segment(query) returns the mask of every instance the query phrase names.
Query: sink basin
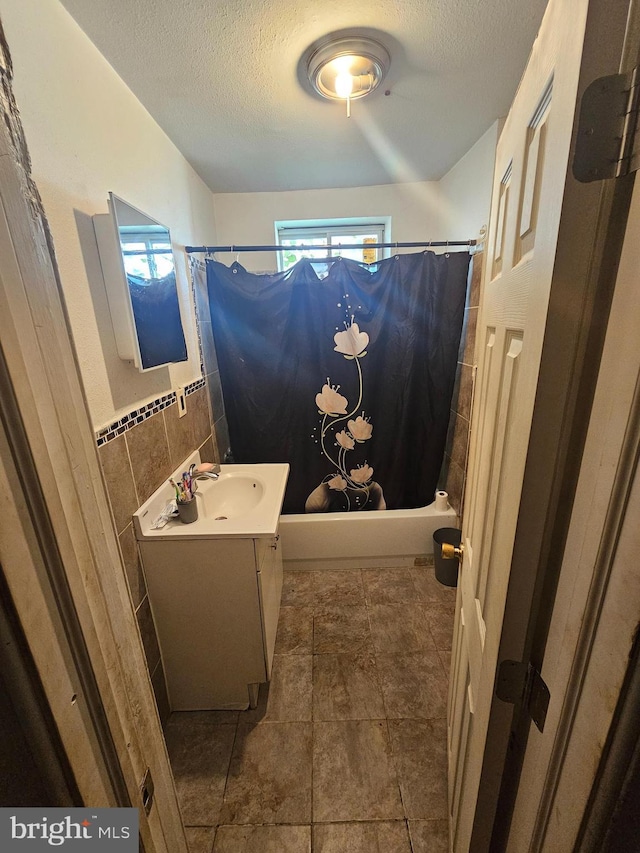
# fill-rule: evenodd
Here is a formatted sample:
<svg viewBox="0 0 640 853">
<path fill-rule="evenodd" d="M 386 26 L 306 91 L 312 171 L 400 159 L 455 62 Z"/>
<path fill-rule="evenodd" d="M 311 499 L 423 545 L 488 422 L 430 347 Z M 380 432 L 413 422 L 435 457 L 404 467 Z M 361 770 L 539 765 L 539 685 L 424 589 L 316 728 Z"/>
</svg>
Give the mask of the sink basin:
<svg viewBox="0 0 640 853">
<path fill-rule="evenodd" d="M 214 481 L 210 479 L 198 480 L 198 493 L 195 497 L 200 498 L 198 509 L 200 514 L 215 520 L 226 520 L 251 513 L 265 497 L 266 491 L 264 481 L 258 477 L 240 473 L 228 473 L 223 470 L 218 480 Z"/>
<path fill-rule="evenodd" d="M 139 541 L 160 539 L 241 538 L 268 538 L 276 535 L 289 471 L 289 464 L 238 464 L 222 465 L 218 480 L 206 478 L 197 481 L 196 499 L 198 510 L 198 520 L 189 524 L 184 524 L 178 519 L 172 519 L 162 528 L 153 530 L 152 523 L 176 495 L 168 480 L 133 515 L 136 536 Z M 200 457 L 197 451 L 178 467 L 172 476 L 176 481 L 180 479 L 182 472 L 187 471 L 192 463 L 200 464 Z"/>
</svg>

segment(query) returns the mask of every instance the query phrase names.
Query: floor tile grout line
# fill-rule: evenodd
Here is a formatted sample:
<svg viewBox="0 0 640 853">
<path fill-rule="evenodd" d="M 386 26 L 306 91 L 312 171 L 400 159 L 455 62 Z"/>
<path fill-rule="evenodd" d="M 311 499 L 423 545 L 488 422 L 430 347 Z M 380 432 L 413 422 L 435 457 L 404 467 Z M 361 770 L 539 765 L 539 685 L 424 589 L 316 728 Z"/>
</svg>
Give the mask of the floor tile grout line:
<svg viewBox="0 0 640 853">
<path fill-rule="evenodd" d="M 363 602 L 369 634 L 368 650 L 372 657 L 373 669 L 372 675 L 381 699 L 383 718 L 376 715 L 376 719 L 384 722 L 391 759 L 404 816 L 400 819 L 404 822 L 409 839 L 409 845 L 413 848 L 409 826 L 410 822 L 402 793 L 398 761 L 403 756 L 393 746 L 391 735 L 391 724 L 401 720 L 413 721 L 420 720 L 442 720 L 446 723 L 446 716 L 441 715 L 426 718 L 407 715 L 397 718 L 390 719 L 381 679 L 379 657 L 386 652 L 377 650 L 371 639 L 372 611 L 375 596 L 368 595 L 365 588 L 362 570 L 357 570 L 363 592 Z M 318 661 L 314 660 L 316 653 L 314 649 L 317 630 L 315 612 L 317 603 L 314 597 L 311 609 L 312 622 L 311 627 L 311 707 L 310 711 L 311 733 L 311 762 L 310 773 L 311 795 L 310 824 L 312 845 L 315 839 L 314 830 L 315 822 L 313 790 L 314 779 L 313 774 L 316 743 L 316 717 L 315 704 L 316 688 L 315 683 Z M 242 718 L 238 713 L 235 721 L 234 734 L 228 761 L 224 789 L 222 793 L 222 808 L 227 795 L 231 764 L 237 747 L 239 727 Z M 442 655 L 449 650 L 439 648 L 429 622 L 428 631 L 441 668 L 447 674 Z M 334 656 L 357 656 L 359 652 L 345 651 L 326 653 Z M 373 821 L 336 821 L 330 820 L 317 823 L 365 823 Z M 355 717 L 353 722 L 376 722 L 370 718 Z M 217 825 L 212 828 L 214 832 L 214 846 L 221 815 L 219 813 Z M 345 723 L 351 721 L 337 719 L 326 722 Z M 415 601 L 428 608 L 428 603 L 421 601 Z M 296 722 L 285 720 L 274 720 L 270 722 Z M 391 602 L 402 606 L 406 601 Z M 372 820 L 383 822 L 384 818 L 377 818 Z M 404 657 L 409 653 L 405 652 L 400 655 Z M 412 584 L 415 590 L 415 584 L 412 578 Z"/>
<path fill-rule="evenodd" d="M 388 710 L 384 692 L 382 685 L 382 681 L 378 664 L 378 655 L 380 654 L 375 647 L 373 640 L 373 635 L 371 629 L 371 618 L 369 606 L 367 604 L 367 615 L 369 627 L 370 645 L 373 658 L 377 681 L 387 724 L 387 732 L 389 737 L 388 724 Z"/>
<path fill-rule="evenodd" d="M 407 818 L 407 810 L 402 793 L 402 787 L 400 783 L 400 776 L 398 766 L 394 752 L 392 743 L 387 706 L 384 696 L 384 692 L 380 682 L 380 689 L 382 696 L 383 707 L 385 712 L 385 726 L 390 755 L 393 766 L 400 801 L 405 818 Z M 376 670 L 378 674 L 378 652 L 375 646 L 371 632 L 371 616 L 369 606 L 367 604 L 367 614 L 369 625 L 369 630 L 371 638 L 371 642 Z"/>
<path fill-rule="evenodd" d="M 409 847 L 410 853 L 416 853 L 414 847 L 410 829 L 409 824 L 409 819 L 405 817 L 405 822 L 407 834 L 407 838 L 409 843 Z"/>
<path fill-rule="evenodd" d="M 228 761 L 225 780 L 225 784 L 222 795 L 221 805 L 216 824 L 216 836 L 217 834 L 217 830 L 220 825 L 220 820 L 224 808 L 225 798 L 229 781 L 230 769 L 238 736 L 238 731 L 240 723 L 240 715 L 239 712 L 236 721 L 233 742 L 231 748 Z M 215 836 L 214 838 L 214 845 L 215 843 Z"/>
</svg>

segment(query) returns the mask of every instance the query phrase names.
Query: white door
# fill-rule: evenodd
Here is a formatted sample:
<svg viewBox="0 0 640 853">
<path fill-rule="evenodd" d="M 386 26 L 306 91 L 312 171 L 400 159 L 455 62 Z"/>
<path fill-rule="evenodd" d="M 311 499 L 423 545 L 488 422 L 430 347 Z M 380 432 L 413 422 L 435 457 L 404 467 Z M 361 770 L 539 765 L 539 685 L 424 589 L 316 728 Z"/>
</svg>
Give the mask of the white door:
<svg viewBox="0 0 640 853">
<path fill-rule="evenodd" d="M 544 336 L 577 93 L 588 0 L 551 0 L 527 67 L 498 142 L 491 217 L 487 247 L 483 298 L 477 333 L 479 359 L 472 424 L 473 431 L 466 510 L 463 525 L 464 550 L 457 601 L 448 714 L 449 798 L 452 850 L 463 853 L 469 849 L 484 754 L 507 591 Z"/>
<path fill-rule="evenodd" d="M 551 700 L 543 734 L 533 727 L 530 731 L 508 846 L 509 853 L 553 853 L 560 850 L 573 850 L 625 677 L 640 611 L 640 584 L 637 577 L 640 560 L 640 356 L 638 281 L 640 270 L 640 182 L 636 179 L 579 479 L 541 674 L 550 691 Z"/>
</svg>

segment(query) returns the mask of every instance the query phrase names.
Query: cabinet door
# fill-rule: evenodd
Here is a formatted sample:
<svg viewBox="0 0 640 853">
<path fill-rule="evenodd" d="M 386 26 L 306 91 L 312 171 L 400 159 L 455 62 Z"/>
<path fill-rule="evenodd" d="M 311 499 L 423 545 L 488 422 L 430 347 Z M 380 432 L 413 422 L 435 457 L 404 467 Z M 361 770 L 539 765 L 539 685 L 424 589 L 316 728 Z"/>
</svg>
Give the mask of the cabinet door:
<svg viewBox="0 0 640 853">
<path fill-rule="evenodd" d="M 194 540 L 142 542 L 141 550 L 153 616 L 157 629 L 172 711 L 247 707 L 248 700 L 247 685 L 265 681 L 264 645 L 261 609 L 258 593 L 253 539 Z"/>
<path fill-rule="evenodd" d="M 269 540 L 256 540 L 256 561 L 259 568 L 258 575 L 258 585 L 260 596 L 266 672 L 268 681 L 271 675 L 283 581 L 283 570 L 279 536 Z"/>
</svg>

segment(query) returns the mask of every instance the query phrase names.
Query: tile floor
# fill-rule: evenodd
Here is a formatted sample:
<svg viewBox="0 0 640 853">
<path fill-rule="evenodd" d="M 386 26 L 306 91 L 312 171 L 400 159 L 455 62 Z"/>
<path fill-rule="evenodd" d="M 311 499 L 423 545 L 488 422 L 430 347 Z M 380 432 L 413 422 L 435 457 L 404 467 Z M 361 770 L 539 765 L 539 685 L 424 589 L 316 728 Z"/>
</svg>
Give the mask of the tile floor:
<svg viewBox="0 0 640 853">
<path fill-rule="evenodd" d="M 271 685 L 261 690 L 258 708 L 243 712 L 185 712 L 173 714 L 167 724 L 166 737 L 191 853 L 446 853 L 448 846 L 446 800 L 446 701 L 455 591 L 437 583 L 431 566 L 402 569 L 286 573 Z"/>
</svg>

